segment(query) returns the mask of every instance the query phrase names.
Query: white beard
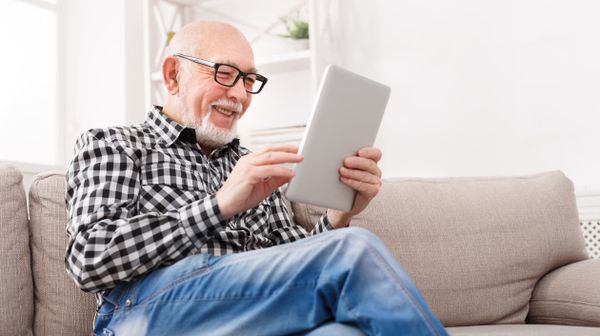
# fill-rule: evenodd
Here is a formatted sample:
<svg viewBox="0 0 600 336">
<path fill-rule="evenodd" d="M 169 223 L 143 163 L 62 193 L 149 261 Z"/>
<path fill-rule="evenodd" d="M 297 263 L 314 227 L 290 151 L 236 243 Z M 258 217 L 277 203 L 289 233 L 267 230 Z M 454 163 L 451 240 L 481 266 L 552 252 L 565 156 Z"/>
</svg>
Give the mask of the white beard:
<svg viewBox="0 0 600 336">
<path fill-rule="evenodd" d="M 238 117 L 234 116 L 233 124 L 229 130 L 220 128 L 216 126 L 211 122 L 210 117 L 214 111 L 212 107 L 210 107 L 209 113 L 199 121 L 191 119 L 189 113 L 185 113 L 183 120 L 185 126 L 194 128 L 195 130 L 197 142 L 201 145 L 212 149 L 216 149 L 229 143 L 236 137 L 237 131 L 237 123 Z"/>
<path fill-rule="evenodd" d="M 208 114 L 203 118 L 200 126 L 195 128 L 196 132 L 196 138 L 199 143 L 210 148 L 217 148 L 225 145 L 231 142 L 235 137 L 237 133 L 237 122 L 238 118 L 234 116 L 233 124 L 229 130 L 216 127 L 210 120 L 210 116 L 214 113 L 212 107 Z"/>
</svg>

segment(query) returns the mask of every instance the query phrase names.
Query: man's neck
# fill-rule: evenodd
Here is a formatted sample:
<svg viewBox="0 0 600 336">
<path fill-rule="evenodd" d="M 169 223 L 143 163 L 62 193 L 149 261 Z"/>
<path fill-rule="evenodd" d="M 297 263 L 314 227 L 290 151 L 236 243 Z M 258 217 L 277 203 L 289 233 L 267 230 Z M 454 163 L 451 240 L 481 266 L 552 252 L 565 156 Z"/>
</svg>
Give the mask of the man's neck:
<svg viewBox="0 0 600 336">
<path fill-rule="evenodd" d="M 202 152 L 204 155 L 208 157 L 213 152 L 214 148 L 212 148 L 199 144 Z"/>
<path fill-rule="evenodd" d="M 180 113 L 176 113 L 173 111 L 178 111 L 177 109 L 172 106 L 168 100 L 167 100 L 162 108 L 162 113 L 165 115 L 170 119 L 178 123 L 178 124 L 182 124 L 182 119 Z"/>
</svg>

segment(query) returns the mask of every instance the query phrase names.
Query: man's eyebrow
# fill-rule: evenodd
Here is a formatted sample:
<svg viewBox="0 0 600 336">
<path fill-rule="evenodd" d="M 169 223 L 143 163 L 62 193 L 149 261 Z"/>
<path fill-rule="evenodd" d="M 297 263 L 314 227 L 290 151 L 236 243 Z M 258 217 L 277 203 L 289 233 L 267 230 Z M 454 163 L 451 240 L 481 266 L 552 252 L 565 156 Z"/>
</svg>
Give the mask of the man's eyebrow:
<svg viewBox="0 0 600 336">
<path fill-rule="evenodd" d="M 229 61 L 225 61 L 220 64 L 225 64 L 234 66 L 239 69 L 241 69 L 241 68 L 237 63 Z M 253 67 L 248 70 L 249 71 L 241 70 L 243 71 L 251 73 L 257 73 L 258 71 L 259 70 L 255 67 Z M 218 61 L 217 63 L 219 63 Z"/>
</svg>

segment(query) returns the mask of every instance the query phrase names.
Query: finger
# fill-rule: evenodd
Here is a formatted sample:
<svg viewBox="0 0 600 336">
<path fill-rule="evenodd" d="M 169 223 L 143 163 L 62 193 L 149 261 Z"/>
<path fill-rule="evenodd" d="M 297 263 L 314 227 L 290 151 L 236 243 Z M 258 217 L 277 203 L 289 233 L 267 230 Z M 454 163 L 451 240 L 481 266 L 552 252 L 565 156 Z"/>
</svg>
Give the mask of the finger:
<svg viewBox="0 0 600 336">
<path fill-rule="evenodd" d="M 303 156 L 297 154 L 286 152 L 276 151 L 271 152 L 264 152 L 256 155 L 250 158 L 250 162 L 254 165 L 260 166 L 265 165 L 271 165 L 289 163 L 297 163 L 303 161 Z"/>
<path fill-rule="evenodd" d="M 380 185 L 381 181 L 379 177 L 373 174 L 369 173 L 365 171 L 353 169 L 349 169 L 345 167 L 341 167 L 339 173 L 340 171 L 340 176 L 347 178 L 356 180 L 375 185 Z"/>
<path fill-rule="evenodd" d="M 375 147 L 362 147 L 357 153 L 358 156 L 370 159 L 376 162 L 379 162 L 382 157 L 382 153 L 381 150 Z"/>
<path fill-rule="evenodd" d="M 340 177 L 340 181 L 360 193 L 366 196 L 367 198 L 371 199 L 376 196 L 380 189 L 378 185 L 375 185 L 356 180 L 343 177 Z"/>
<path fill-rule="evenodd" d="M 368 159 L 363 157 L 353 156 L 344 159 L 343 164 L 346 168 L 353 169 L 363 170 L 375 175 L 381 178 L 381 171 L 374 160 Z"/>
<path fill-rule="evenodd" d="M 293 170 L 278 166 L 260 166 L 255 168 L 251 174 L 251 176 L 257 179 L 264 181 L 270 178 L 291 178 L 296 175 Z"/>
<path fill-rule="evenodd" d="M 275 145 L 267 146 L 256 152 L 256 154 L 260 154 L 268 152 L 280 152 L 297 153 L 299 149 L 298 150 L 298 146 L 291 144 L 278 144 L 280 145 Z"/>
</svg>

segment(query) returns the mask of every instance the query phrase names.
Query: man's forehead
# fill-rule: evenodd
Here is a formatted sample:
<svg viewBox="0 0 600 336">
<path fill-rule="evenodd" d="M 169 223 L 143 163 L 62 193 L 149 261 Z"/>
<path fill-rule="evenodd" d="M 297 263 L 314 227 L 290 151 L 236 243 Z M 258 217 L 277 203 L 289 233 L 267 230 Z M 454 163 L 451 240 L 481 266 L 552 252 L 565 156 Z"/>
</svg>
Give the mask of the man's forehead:
<svg viewBox="0 0 600 336">
<path fill-rule="evenodd" d="M 195 48 L 197 52 L 197 57 L 199 57 L 215 63 L 228 64 L 236 67 L 245 72 L 256 72 L 252 47 L 244 37 L 239 32 L 226 30 L 227 31 L 214 31 L 209 35 L 200 35 L 196 42 L 197 48 Z"/>
</svg>

